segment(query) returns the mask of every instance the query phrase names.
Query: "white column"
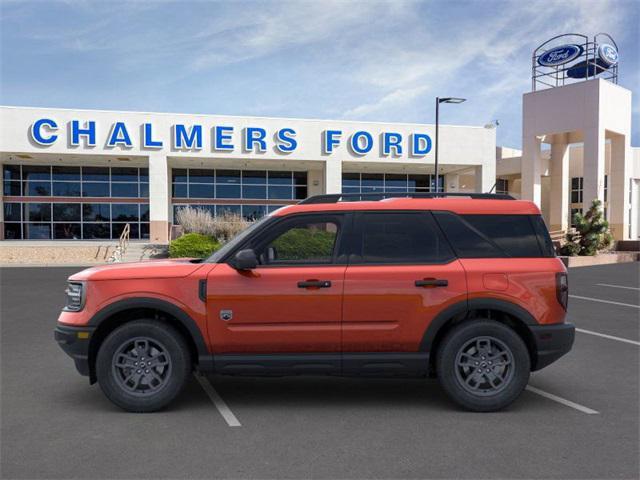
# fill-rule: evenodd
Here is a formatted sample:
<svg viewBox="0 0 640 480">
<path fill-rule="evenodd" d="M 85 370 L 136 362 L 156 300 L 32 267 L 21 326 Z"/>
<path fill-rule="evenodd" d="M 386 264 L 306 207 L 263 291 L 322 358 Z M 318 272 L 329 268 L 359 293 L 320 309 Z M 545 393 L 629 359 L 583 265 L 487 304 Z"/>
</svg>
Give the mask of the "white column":
<svg viewBox="0 0 640 480">
<path fill-rule="evenodd" d="M 334 158 L 330 158 L 325 161 L 324 172 L 324 193 L 328 194 L 341 193 L 342 185 L 342 162 L 339 160 Z"/>
<path fill-rule="evenodd" d="M 324 172 L 321 170 L 317 170 L 313 169 L 308 171 L 307 180 L 308 184 L 307 191 L 307 196 L 310 197 L 316 195 L 322 194 L 324 191 L 324 187 L 323 183 L 324 179 Z"/>
<path fill-rule="evenodd" d="M 445 191 L 448 192 L 458 192 L 459 190 L 459 174 L 455 173 L 450 173 L 445 175 Z"/>
<path fill-rule="evenodd" d="M 629 211 L 631 207 L 630 201 L 630 182 L 632 162 L 632 152 L 630 147 L 629 136 L 625 135 L 616 135 L 612 138 L 611 147 L 610 172 L 609 171 L 608 186 L 609 220 L 611 232 L 616 240 L 622 240 L 630 238 L 629 233 Z"/>
<path fill-rule="evenodd" d="M 542 166 L 540 148 L 541 150 L 541 140 L 534 135 L 524 136 L 523 143 L 523 151 L 521 171 L 522 185 L 522 199 L 532 201 L 539 206 L 541 205 L 541 182 Z"/>
<path fill-rule="evenodd" d="M 169 239 L 169 219 L 170 197 L 170 183 L 168 161 L 166 155 L 161 153 L 149 154 L 149 191 L 150 213 L 150 242 L 155 243 L 168 243 Z"/>
<path fill-rule="evenodd" d="M 598 198 L 602 203 L 604 199 L 605 150 L 605 131 L 598 126 L 587 129 L 584 133 L 583 166 L 583 212 L 586 212 L 590 207 L 593 200 Z"/>
<path fill-rule="evenodd" d="M 495 160 L 493 161 L 489 161 L 485 164 L 474 167 L 475 175 L 475 193 L 489 193 L 493 187 L 496 181 L 496 175 Z"/>
<path fill-rule="evenodd" d="M 555 136 L 551 149 L 550 170 L 550 210 L 549 214 L 550 222 L 550 230 L 554 231 L 561 230 L 565 230 L 568 228 L 569 202 L 569 151 L 567 138 L 567 134 L 559 134 Z"/>
</svg>

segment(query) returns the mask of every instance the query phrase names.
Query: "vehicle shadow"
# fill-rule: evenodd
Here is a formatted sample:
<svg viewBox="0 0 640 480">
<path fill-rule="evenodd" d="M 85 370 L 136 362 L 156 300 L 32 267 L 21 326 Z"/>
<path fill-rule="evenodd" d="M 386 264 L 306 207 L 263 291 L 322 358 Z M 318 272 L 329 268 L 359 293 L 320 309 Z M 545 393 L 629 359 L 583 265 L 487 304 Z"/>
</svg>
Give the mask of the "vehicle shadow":
<svg viewBox="0 0 640 480">
<path fill-rule="evenodd" d="M 417 409 L 443 413 L 478 415 L 459 406 L 450 400 L 435 378 L 377 378 L 355 377 L 308 376 L 274 377 L 252 377 L 213 375 L 207 375 L 211 384 L 232 409 L 259 411 L 280 408 L 292 409 L 355 408 L 359 410 L 398 409 Z M 508 412 L 514 413 L 546 411 L 549 406 L 548 401 L 524 391 L 515 402 L 496 414 Z"/>
<path fill-rule="evenodd" d="M 79 381 L 68 385 L 63 389 L 51 393 L 47 399 L 48 403 L 52 401 L 63 411 L 72 411 L 78 414 L 99 411 L 103 413 L 127 413 L 122 409 L 110 402 L 97 384 L 90 386 L 84 381 Z M 168 408 L 162 410 L 163 412 L 180 411 L 187 411 L 202 408 L 210 408 L 211 401 L 194 378 L 190 378 L 184 390 Z"/>
<path fill-rule="evenodd" d="M 349 378 L 314 376 L 276 377 L 239 377 L 216 375 L 209 375 L 208 379 L 221 396 L 235 408 L 248 408 L 255 409 L 279 407 L 296 408 L 352 407 L 362 409 L 394 406 L 398 408 L 431 408 L 435 410 L 454 410 L 458 409 L 447 398 L 435 379 L 394 378 Z"/>
<path fill-rule="evenodd" d="M 269 377 L 256 377 L 208 375 L 207 379 L 231 409 L 258 411 L 271 410 L 275 408 L 309 410 L 328 408 L 355 408 L 359 410 L 396 409 L 426 409 L 432 412 L 473 414 L 453 403 L 445 394 L 436 379 L 394 378 L 347 378 L 323 376 Z M 111 403 L 103 394 L 98 385 L 88 388 L 83 382 L 78 388 L 68 388 L 56 394 L 56 402 L 60 406 L 67 405 L 77 413 L 99 410 L 103 412 L 124 413 L 121 409 Z M 196 379 L 191 377 L 181 395 L 162 412 L 184 412 L 211 408 L 211 401 Z M 543 407 L 535 396 L 524 394 L 505 411 L 513 412 L 527 410 L 535 411 Z"/>
</svg>

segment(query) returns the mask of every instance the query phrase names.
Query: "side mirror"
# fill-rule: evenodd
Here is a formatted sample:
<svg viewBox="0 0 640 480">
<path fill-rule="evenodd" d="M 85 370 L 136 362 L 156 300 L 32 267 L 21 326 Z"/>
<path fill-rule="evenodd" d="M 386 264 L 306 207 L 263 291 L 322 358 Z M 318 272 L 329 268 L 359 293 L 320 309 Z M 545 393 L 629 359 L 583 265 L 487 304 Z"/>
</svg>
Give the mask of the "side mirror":
<svg viewBox="0 0 640 480">
<path fill-rule="evenodd" d="M 258 266 L 258 260 L 256 255 L 253 249 L 245 249 L 237 252 L 231 260 L 230 265 L 237 270 L 252 270 Z"/>
</svg>

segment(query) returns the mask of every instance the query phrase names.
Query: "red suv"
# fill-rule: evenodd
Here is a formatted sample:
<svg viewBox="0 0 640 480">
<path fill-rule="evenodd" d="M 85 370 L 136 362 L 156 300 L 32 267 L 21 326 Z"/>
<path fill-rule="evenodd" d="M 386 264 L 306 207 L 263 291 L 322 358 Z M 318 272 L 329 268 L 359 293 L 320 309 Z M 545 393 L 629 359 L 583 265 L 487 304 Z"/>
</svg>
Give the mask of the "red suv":
<svg viewBox="0 0 640 480">
<path fill-rule="evenodd" d="M 167 405 L 180 393 L 193 370 L 218 374 L 266 376 L 321 374 L 352 376 L 437 376 L 446 393 L 457 403 L 474 411 L 493 411 L 511 404 L 525 388 L 531 372 L 545 367 L 569 351 L 574 341 L 574 326 L 565 322 L 568 295 L 567 272 L 555 253 L 539 210 L 533 203 L 501 195 L 423 194 L 387 198 L 340 195 L 320 195 L 280 209 L 251 226 L 207 259 L 160 260 L 89 268 L 68 278 L 67 302 L 55 328 L 55 338 L 74 361 L 79 372 L 99 384 L 108 398 L 123 409 L 136 412 L 154 411 Z"/>
</svg>

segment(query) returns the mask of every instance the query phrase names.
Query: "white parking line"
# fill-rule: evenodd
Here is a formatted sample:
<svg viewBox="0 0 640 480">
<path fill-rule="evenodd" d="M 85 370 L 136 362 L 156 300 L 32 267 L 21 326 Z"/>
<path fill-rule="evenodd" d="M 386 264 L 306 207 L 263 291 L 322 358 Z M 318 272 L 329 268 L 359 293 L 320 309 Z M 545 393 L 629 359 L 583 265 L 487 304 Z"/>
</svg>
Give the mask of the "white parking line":
<svg viewBox="0 0 640 480">
<path fill-rule="evenodd" d="M 583 333 L 588 334 L 605 338 L 635 345 L 640 346 L 640 342 L 610 335 L 600 333 L 582 329 L 576 327 L 575 331 Z"/>
<path fill-rule="evenodd" d="M 640 309 L 640 305 L 629 304 L 607 300 L 585 297 L 574 295 L 569 295 L 570 298 L 573 298 L 577 299 L 590 301 L 616 305 L 629 307 L 633 308 Z"/>
<path fill-rule="evenodd" d="M 210 383 L 206 377 L 198 373 L 194 373 L 194 375 L 215 406 L 226 422 L 231 427 L 239 427 L 242 425 L 227 405 Z"/>
<path fill-rule="evenodd" d="M 595 285 L 598 286 L 602 286 L 614 288 L 626 289 L 640 291 L 640 288 L 636 287 L 625 286 L 599 283 Z"/>
<path fill-rule="evenodd" d="M 583 413 L 591 415 L 595 414 L 599 414 L 599 412 L 584 406 L 565 399 L 539 389 L 530 385 L 526 385 L 526 390 L 544 397 L 579 411 Z"/>
</svg>

